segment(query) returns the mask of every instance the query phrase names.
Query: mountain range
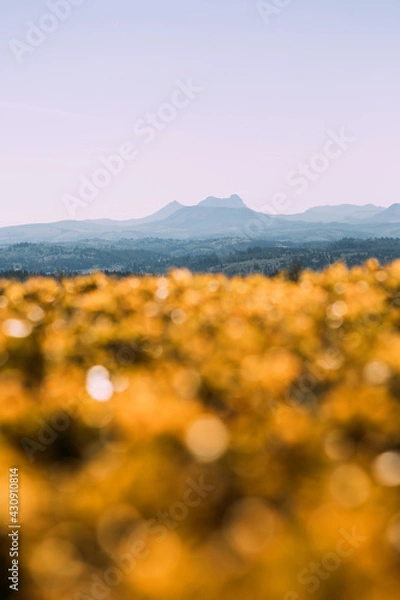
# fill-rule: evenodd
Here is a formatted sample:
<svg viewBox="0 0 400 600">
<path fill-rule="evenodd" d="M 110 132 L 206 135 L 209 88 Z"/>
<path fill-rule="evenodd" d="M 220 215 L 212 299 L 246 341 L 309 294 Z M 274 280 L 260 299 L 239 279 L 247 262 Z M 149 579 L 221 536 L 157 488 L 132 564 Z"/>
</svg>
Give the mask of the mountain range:
<svg viewBox="0 0 400 600">
<path fill-rule="evenodd" d="M 221 198 L 209 197 L 194 206 L 186 206 L 176 202 L 170 203 L 157 212 L 145 218 L 120 221 L 107 219 L 76 221 L 68 220 L 54 223 L 22 225 L 0 228 L 0 244 L 5 245 L 23 242 L 46 242 L 50 243 L 77 242 L 100 239 L 112 242 L 122 239 L 158 238 L 163 239 L 212 239 L 228 237 L 299 242 L 332 241 L 348 237 L 364 239 L 382 237 L 400 237 L 400 204 L 392 204 L 388 209 L 370 204 L 361 206 L 349 204 L 314 207 L 302 213 L 289 215 L 269 215 L 249 209 L 238 195 L 233 195 L 229 198 Z"/>
</svg>

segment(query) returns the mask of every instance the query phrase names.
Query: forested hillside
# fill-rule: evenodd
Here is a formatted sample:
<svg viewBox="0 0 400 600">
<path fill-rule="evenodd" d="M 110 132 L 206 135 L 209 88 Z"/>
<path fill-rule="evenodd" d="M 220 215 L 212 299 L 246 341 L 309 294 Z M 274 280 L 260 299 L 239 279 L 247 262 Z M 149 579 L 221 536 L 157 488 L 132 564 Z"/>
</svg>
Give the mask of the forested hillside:
<svg viewBox="0 0 400 600">
<path fill-rule="evenodd" d="M 400 239 L 387 238 L 368 240 L 346 239 L 338 242 L 305 244 L 286 244 L 275 242 L 252 242 L 233 238 L 197 241 L 171 240 L 162 240 L 150 238 L 143 240 L 122 240 L 116 243 L 108 243 L 100 240 L 83 244 L 66 244 L 60 245 L 23 243 L 0 247 L 0 272 L 6 275 L 19 275 L 25 277 L 30 274 L 56 275 L 82 273 L 98 270 L 126 274 L 166 274 L 172 268 L 189 268 L 192 272 L 223 273 L 230 276 L 261 273 L 269 276 L 296 266 L 302 269 L 320 270 L 329 265 L 340 261 L 352 266 L 361 264 L 371 257 L 376 257 L 383 265 L 400 257 Z"/>
</svg>

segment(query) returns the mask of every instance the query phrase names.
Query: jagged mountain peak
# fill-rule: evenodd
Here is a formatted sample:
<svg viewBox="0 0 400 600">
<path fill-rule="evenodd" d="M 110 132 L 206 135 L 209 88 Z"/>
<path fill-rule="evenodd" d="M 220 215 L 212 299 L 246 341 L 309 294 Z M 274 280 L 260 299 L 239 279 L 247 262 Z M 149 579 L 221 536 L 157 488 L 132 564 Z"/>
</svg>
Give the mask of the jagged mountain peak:
<svg viewBox="0 0 400 600">
<path fill-rule="evenodd" d="M 227 198 L 218 198 L 211 196 L 208 197 L 204 200 L 199 203 L 198 206 L 218 208 L 246 208 L 246 206 L 241 198 L 238 195 L 234 194 Z"/>
</svg>

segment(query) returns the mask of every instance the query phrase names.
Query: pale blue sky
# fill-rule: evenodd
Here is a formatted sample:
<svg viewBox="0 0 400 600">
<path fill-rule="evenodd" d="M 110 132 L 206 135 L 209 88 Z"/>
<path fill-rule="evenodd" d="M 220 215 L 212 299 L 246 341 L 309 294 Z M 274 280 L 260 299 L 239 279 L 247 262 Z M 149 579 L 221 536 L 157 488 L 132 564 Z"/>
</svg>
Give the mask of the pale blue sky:
<svg viewBox="0 0 400 600">
<path fill-rule="evenodd" d="M 30 21 L 37 24 L 48 11 L 46 0 L 3 0 L 0 9 L 1 78 L 0 103 L 0 225 L 60 220 L 70 217 L 63 201 L 66 193 L 78 197 L 81 176 L 90 177 L 102 165 L 98 157 L 113 154 L 128 140 L 137 147 L 138 155 L 90 202 L 76 210 L 77 219 L 141 217 L 174 200 L 191 205 L 209 195 L 226 196 L 237 192 L 251 208 L 267 210 L 275 193 L 286 193 L 285 212 L 297 212 L 318 204 L 369 203 L 388 205 L 400 201 L 398 186 L 398 165 L 400 130 L 400 83 L 398 62 L 400 53 L 400 4 L 398 0 L 295 0 L 264 24 L 253 0 L 83 0 L 60 25 L 32 52 L 22 51 L 19 63 L 9 45 L 11 40 L 25 41 Z M 315 178 L 301 196 L 287 182 L 288 175 L 323 149 L 331 131 L 343 129 L 355 139 L 347 151 Z M 177 88 L 176 82 L 190 80 L 203 90 L 148 144 L 133 129 L 134 123 L 169 100 Z"/>
</svg>

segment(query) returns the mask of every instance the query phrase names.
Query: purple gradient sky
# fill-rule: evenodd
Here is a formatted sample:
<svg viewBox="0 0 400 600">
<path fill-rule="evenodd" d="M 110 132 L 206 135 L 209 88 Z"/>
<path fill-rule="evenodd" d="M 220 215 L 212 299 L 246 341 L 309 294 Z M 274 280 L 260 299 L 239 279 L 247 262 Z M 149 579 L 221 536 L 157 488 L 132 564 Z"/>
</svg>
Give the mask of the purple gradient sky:
<svg viewBox="0 0 400 600">
<path fill-rule="evenodd" d="M 45 0 L 3 0 L 0 7 L 1 75 L 0 108 L 0 226 L 31 222 L 47 222 L 70 218 L 62 200 L 64 193 L 77 194 L 80 175 L 90 176 L 99 166 L 99 155 L 114 153 L 124 141 L 131 140 L 139 148 L 139 156 L 89 205 L 79 210 L 77 219 L 142 217 L 174 200 L 193 205 L 209 195 L 226 197 L 235 192 L 253 209 L 266 210 L 274 193 L 283 192 L 290 194 L 286 212 L 294 213 L 319 204 L 370 203 L 386 206 L 399 201 L 400 80 L 398 63 L 400 52 L 400 0 L 295 0 L 266 26 L 256 9 L 256 0 L 112 0 L 87 0 L 72 9 L 71 17 L 19 65 L 9 46 L 10 39 L 24 40 L 28 21 L 37 22 L 47 10 Z M 176 88 L 175 81 L 190 78 L 204 90 L 199 97 L 148 146 L 132 131 L 135 121 L 164 102 Z M 343 128 L 357 140 L 348 151 L 300 196 L 287 186 L 286 177 L 300 163 L 307 162 L 326 143 L 328 130 Z"/>
</svg>

